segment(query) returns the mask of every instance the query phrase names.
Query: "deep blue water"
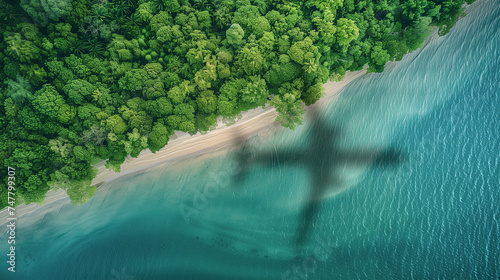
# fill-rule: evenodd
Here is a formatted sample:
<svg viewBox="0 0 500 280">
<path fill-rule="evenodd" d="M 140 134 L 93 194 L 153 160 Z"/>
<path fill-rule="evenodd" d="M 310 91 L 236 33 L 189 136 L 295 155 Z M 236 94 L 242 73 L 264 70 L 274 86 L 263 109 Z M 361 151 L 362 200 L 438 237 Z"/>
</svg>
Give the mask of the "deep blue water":
<svg viewBox="0 0 500 280">
<path fill-rule="evenodd" d="M 284 166 L 285 158 L 271 160 L 265 165 L 253 164 L 250 157 L 246 176 L 236 183 L 237 151 L 221 151 L 173 165 L 166 165 L 136 176 L 123 178 L 100 187 L 92 200 L 83 206 L 72 206 L 67 199 L 48 205 L 18 220 L 16 274 L 8 272 L 5 262 L 0 271 L 0 279 L 339 279 L 500 279 L 500 2 L 478 0 L 469 9 L 469 13 L 447 36 L 433 39 L 424 49 L 405 56 L 402 62 L 390 64 L 383 74 L 368 74 L 352 83 L 345 89 L 338 100 L 322 109 L 319 117 L 337 132 L 323 135 L 325 144 L 347 152 L 362 152 L 395 148 L 404 154 L 404 161 L 390 166 L 376 166 L 372 161 L 354 165 L 340 161 L 330 170 L 332 179 L 313 216 L 305 244 L 299 248 L 294 243 L 311 189 L 312 176 L 308 167 L 313 161 L 328 162 L 328 155 L 319 155 L 309 162 Z M 294 131 L 279 129 L 270 137 L 257 136 L 248 140 L 244 146 L 255 159 L 269 151 L 285 151 L 296 153 L 309 147 L 315 122 L 308 114 L 305 124 Z M 0 241 L 0 252 L 8 252 L 5 236 Z"/>
</svg>

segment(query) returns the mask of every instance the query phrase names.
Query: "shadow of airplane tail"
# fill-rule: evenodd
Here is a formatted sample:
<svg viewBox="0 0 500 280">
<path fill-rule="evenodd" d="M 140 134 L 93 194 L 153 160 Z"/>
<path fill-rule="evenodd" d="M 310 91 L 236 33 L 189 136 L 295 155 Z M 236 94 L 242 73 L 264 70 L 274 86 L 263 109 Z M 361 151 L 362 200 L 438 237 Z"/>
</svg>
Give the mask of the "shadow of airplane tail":
<svg viewBox="0 0 500 280">
<path fill-rule="evenodd" d="M 308 234 L 312 226 L 312 222 L 314 218 L 314 216 L 318 211 L 319 206 L 320 208 L 320 202 L 317 200 L 307 204 L 307 205 L 303 211 L 301 217 L 299 221 L 299 227 L 298 225 L 295 241 L 295 249 L 300 250 L 307 240 Z"/>
</svg>

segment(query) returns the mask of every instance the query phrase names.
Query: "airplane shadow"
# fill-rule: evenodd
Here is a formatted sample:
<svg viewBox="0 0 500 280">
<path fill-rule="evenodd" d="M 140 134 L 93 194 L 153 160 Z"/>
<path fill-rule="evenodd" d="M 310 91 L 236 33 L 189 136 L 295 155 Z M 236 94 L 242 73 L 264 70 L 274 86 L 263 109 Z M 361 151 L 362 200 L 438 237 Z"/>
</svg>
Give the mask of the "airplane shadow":
<svg viewBox="0 0 500 280">
<path fill-rule="evenodd" d="M 236 137 L 240 147 L 237 157 L 237 171 L 234 177 L 233 185 L 239 186 L 245 181 L 247 170 L 253 165 L 277 166 L 290 165 L 302 166 L 308 169 L 311 180 L 309 197 L 306 204 L 301 213 L 295 240 L 296 249 L 300 249 L 307 240 L 307 236 L 320 207 L 321 201 L 327 193 L 340 189 L 342 185 L 342 180 L 338 175 L 345 166 L 357 166 L 362 165 L 382 168 L 393 167 L 403 163 L 405 157 L 401 151 L 395 148 L 363 148 L 344 150 L 339 145 L 342 135 L 342 130 L 338 127 L 332 127 L 325 123 L 317 111 L 311 110 L 309 115 L 312 119 L 312 124 L 307 132 L 309 139 L 307 148 L 285 147 L 278 147 L 269 151 L 254 153 L 249 142 L 239 136 Z"/>
</svg>

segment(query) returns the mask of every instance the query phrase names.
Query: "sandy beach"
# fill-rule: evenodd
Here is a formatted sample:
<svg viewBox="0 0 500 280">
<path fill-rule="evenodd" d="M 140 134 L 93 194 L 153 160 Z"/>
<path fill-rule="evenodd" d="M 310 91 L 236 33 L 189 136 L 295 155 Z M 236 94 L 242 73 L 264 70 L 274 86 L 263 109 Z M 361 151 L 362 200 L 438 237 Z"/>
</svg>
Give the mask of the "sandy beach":
<svg viewBox="0 0 500 280">
<path fill-rule="evenodd" d="M 94 166 L 98 169 L 98 173 L 91 184 L 97 186 L 121 177 L 146 171 L 148 169 L 192 157 L 210 153 L 217 149 L 228 148 L 237 143 L 242 138 L 249 138 L 256 135 L 272 132 L 273 128 L 280 126 L 276 121 L 277 113 L 273 107 L 268 106 L 264 108 L 258 108 L 243 112 L 234 124 L 227 126 L 220 118 L 215 129 L 205 134 L 198 133 L 194 135 L 177 131 L 170 139 L 169 143 L 161 150 L 155 153 L 148 150 L 143 150 L 137 158 L 127 157 L 118 173 L 106 168 L 104 161 Z M 347 85 L 366 74 L 368 65 L 361 70 L 352 72 L 348 71 L 341 82 L 329 81 L 324 84 L 325 94 L 320 100 L 305 109 L 316 107 L 333 102 Z M 23 204 L 16 207 L 16 216 L 19 217 L 32 212 L 43 206 L 47 206 L 63 199 L 70 201 L 65 190 L 60 189 L 55 191 L 50 189 L 47 193 L 45 203 L 41 206 L 35 203 L 27 205 Z M 434 32 L 427 38 L 422 47 L 414 52 L 420 52 L 428 45 L 436 41 L 439 37 L 437 27 Z M 387 71 L 391 71 L 391 66 L 396 61 L 390 61 L 385 66 Z M 7 217 L 7 209 L 1 209 L 0 218 Z"/>
<path fill-rule="evenodd" d="M 228 148 L 235 144 L 242 138 L 249 138 L 256 135 L 272 132 L 273 128 L 280 126 L 275 120 L 278 114 L 273 107 L 269 106 L 263 108 L 257 108 L 242 113 L 235 123 L 229 126 L 222 122 L 220 117 L 216 128 L 205 134 L 198 133 L 194 135 L 178 131 L 171 137 L 167 145 L 161 150 L 156 153 L 146 150 L 142 151 L 137 158 L 127 157 L 118 173 L 105 168 L 105 160 L 95 166 L 98 170 L 97 176 L 93 179 L 92 184 L 97 186 L 121 177 L 142 172 L 150 168 L 196 156 L 207 154 L 217 149 Z M 329 81 L 324 84 L 325 94 L 320 100 L 305 109 L 322 106 L 324 104 L 333 102 L 347 85 L 367 73 L 368 64 L 361 70 L 352 72 L 348 71 L 341 82 Z M 48 190 L 44 206 L 63 199 L 69 200 L 65 190 Z M 17 218 L 42 207 L 35 203 L 27 205 L 23 204 L 16 207 Z M 422 48 L 414 51 L 418 53 L 423 50 L 426 46 L 435 42 L 439 39 L 438 30 L 435 26 L 433 33 L 424 42 Z M 386 71 L 391 71 L 393 65 L 397 61 L 390 61 L 385 66 Z M 7 209 L 1 209 L 0 217 L 7 217 Z M 468 13 L 469 5 L 465 5 L 465 12 Z"/>
<path fill-rule="evenodd" d="M 305 106 L 304 123 L 293 130 L 281 126 L 276 120 L 279 112 L 270 105 L 242 112 L 232 119 L 220 117 L 214 120 L 211 130 L 199 133 L 172 132 L 168 144 L 156 153 L 143 149 L 136 158 L 127 156 L 117 172 L 107 168 L 104 160 L 96 159 L 91 163 L 95 173 L 86 183 L 97 189 L 94 196 L 82 205 L 72 205 L 70 198 L 71 190 L 52 189 L 41 197 L 43 205 L 25 203 L 15 207 L 16 250 L 17 278 L 53 279 L 146 278 L 228 278 L 278 279 L 309 274 L 318 279 L 373 277 L 383 279 L 390 275 L 404 279 L 418 275 L 423 278 L 457 277 L 466 279 L 500 274 L 491 262 L 499 252 L 494 232 L 500 232 L 500 225 L 491 222 L 500 203 L 500 190 L 497 185 L 495 149 L 500 143 L 495 136 L 495 120 L 500 116 L 494 105 L 500 99 L 494 83 L 499 79 L 495 48 L 500 36 L 494 27 L 500 23 L 500 5 L 481 0 L 473 5 L 484 7 L 475 10 L 445 36 L 438 36 L 438 28 L 425 30 L 427 37 L 421 47 L 404 55 L 402 61 L 388 61 L 382 73 L 371 73 L 367 65 L 361 70 L 346 73 L 341 82 L 323 81 L 324 95 L 314 105 Z M 1 225 L 9 227 L 9 211 L 0 208 Z M 11 279 L 9 271 L 0 273 L 0 279 Z M 3 244 L 4 251 L 11 252 L 10 244 Z M 421 260 L 428 260 L 423 271 Z"/>
<path fill-rule="evenodd" d="M 93 181 L 93 185 L 97 185 L 131 173 L 135 173 L 168 162 L 206 153 L 218 148 L 232 145 L 237 141 L 237 137 L 248 138 L 267 131 L 278 125 L 275 121 L 277 113 L 273 107 L 269 106 L 264 109 L 258 108 L 242 113 L 242 117 L 235 123 L 229 126 L 219 121 L 217 128 L 205 134 L 198 133 L 192 136 L 186 133 L 178 132 L 171 139 L 166 147 L 156 153 L 145 150 L 136 158 L 128 157 L 122 165 L 119 173 L 106 169 L 103 162 L 97 165 L 99 172 Z M 326 94 L 318 102 L 308 107 L 320 106 L 325 103 L 334 101 L 344 87 L 357 78 L 360 77 L 366 73 L 366 68 L 359 71 L 346 73 L 344 80 L 340 82 L 329 82 L 324 85 Z"/>
<path fill-rule="evenodd" d="M 190 135 L 187 133 L 177 132 L 171 138 L 166 147 L 155 153 L 145 149 L 137 158 L 128 157 L 121 166 L 121 171 L 118 173 L 108 169 L 104 165 L 104 161 L 95 166 L 98 170 L 98 174 L 91 183 L 94 185 L 99 185 L 127 175 L 143 172 L 149 168 L 195 156 L 205 154 L 221 148 L 229 147 L 236 143 L 238 139 L 251 137 L 263 133 L 269 133 L 274 128 L 280 125 L 275 120 L 277 116 L 276 110 L 270 106 L 263 108 L 257 108 L 242 113 L 240 118 L 233 124 L 228 126 L 219 119 L 216 129 L 212 130 L 205 134 L 198 133 L 194 135 Z M 330 81 L 324 84 L 326 94 L 317 102 L 309 107 L 321 106 L 323 104 L 333 102 L 347 85 L 356 79 L 366 74 L 367 66 L 363 70 L 352 72 L 347 72 L 343 80 L 339 82 L 334 82 Z M 63 199 L 69 200 L 65 190 L 60 190 L 55 191 L 50 190 L 47 194 L 44 206 L 50 205 L 50 204 Z M 27 205 L 21 205 L 16 207 L 16 216 L 20 217 L 33 211 L 41 207 L 40 205 L 34 203 Z M 0 216 L 6 216 L 7 209 L 0 210 Z"/>
</svg>

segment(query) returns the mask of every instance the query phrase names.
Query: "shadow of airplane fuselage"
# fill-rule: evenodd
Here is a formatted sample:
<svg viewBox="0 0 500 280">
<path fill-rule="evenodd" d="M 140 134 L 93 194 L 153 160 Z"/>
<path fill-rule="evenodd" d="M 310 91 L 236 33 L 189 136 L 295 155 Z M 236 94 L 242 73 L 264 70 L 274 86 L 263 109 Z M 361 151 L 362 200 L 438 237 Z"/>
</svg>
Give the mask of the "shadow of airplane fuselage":
<svg viewBox="0 0 500 280">
<path fill-rule="evenodd" d="M 305 149 L 287 149 L 283 150 L 277 149 L 267 152 L 255 154 L 251 154 L 248 150 L 248 145 L 243 144 L 238 157 L 239 171 L 235 178 L 237 186 L 245 179 L 246 170 L 251 164 L 276 165 L 284 165 L 291 164 L 306 167 L 309 171 L 311 181 L 311 188 L 308 201 L 302 212 L 296 237 L 295 246 L 299 250 L 306 240 L 315 215 L 318 212 L 319 204 L 327 192 L 341 186 L 341 180 L 335 173 L 346 165 L 367 165 L 369 164 L 380 167 L 398 164 L 402 162 L 404 157 L 400 152 L 394 149 L 364 149 L 360 151 L 346 151 L 339 148 L 337 143 L 339 142 L 341 133 L 339 128 L 328 126 L 324 121 L 315 111 L 312 112 L 313 120 L 310 132 L 309 148 Z M 240 143 L 244 143 L 244 139 L 240 139 Z"/>
</svg>

